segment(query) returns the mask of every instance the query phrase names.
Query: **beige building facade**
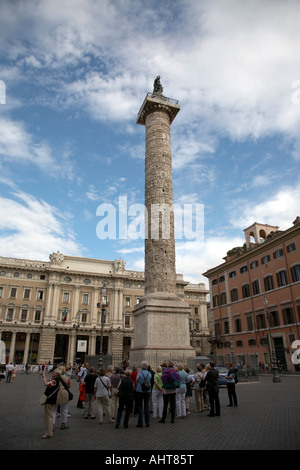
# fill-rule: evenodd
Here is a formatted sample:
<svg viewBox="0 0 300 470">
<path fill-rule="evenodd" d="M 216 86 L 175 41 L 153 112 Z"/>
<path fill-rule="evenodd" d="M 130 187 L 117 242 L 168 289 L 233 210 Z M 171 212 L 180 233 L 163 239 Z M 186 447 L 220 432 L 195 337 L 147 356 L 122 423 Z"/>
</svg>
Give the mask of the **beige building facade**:
<svg viewBox="0 0 300 470">
<path fill-rule="evenodd" d="M 134 318 L 131 311 L 144 295 L 144 272 L 125 270 L 125 261 L 121 259 L 112 261 L 66 256 L 59 252 L 50 254 L 48 262 L 0 257 L 0 339 L 5 345 L 5 362 L 12 362 L 20 364 L 33 363 L 63 362 L 67 364 L 84 361 L 86 357 L 98 355 L 100 351 L 101 327 L 101 309 L 99 305 L 102 299 L 102 287 L 105 286 L 108 305 L 103 324 L 103 355 L 112 355 L 112 363 L 116 364 L 129 357 L 130 351 L 134 344 Z M 184 281 L 182 275 L 177 275 L 177 295 L 188 302 L 191 307 L 190 322 L 190 343 L 196 350 L 196 354 L 205 353 L 209 348 L 209 332 L 206 296 L 208 292 L 203 284 L 190 284 Z"/>
</svg>

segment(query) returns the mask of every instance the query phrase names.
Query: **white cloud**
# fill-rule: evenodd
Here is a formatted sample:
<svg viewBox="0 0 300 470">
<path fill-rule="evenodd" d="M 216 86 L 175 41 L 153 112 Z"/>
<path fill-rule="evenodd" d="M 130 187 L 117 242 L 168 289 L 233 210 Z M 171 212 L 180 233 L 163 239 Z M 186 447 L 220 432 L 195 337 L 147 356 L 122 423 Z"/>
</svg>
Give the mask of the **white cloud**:
<svg viewBox="0 0 300 470">
<path fill-rule="evenodd" d="M 280 189 L 267 199 L 261 202 L 257 203 L 246 201 L 236 200 L 231 209 L 230 210 L 230 222 L 233 228 L 239 228 L 242 230 L 255 222 L 277 226 L 279 226 L 282 231 L 292 226 L 292 223 L 299 214 L 300 188 L 300 180 L 298 184 L 293 187 L 281 187 Z"/>
<path fill-rule="evenodd" d="M 243 245 L 244 241 L 243 237 L 233 237 L 229 235 L 224 236 L 214 237 L 207 237 L 202 245 L 196 242 L 184 242 L 176 244 L 176 268 L 177 272 L 183 274 L 184 280 L 194 283 L 204 282 L 208 288 L 208 279 L 202 275 L 205 271 L 223 263 L 227 252 L 234 247 Z"/>
<path fill-rule="evenodd" d="M 28 194 L 20 192 L 13 195 L 15 199 L 0 197 L 0 230 L 2 231 L 1 240 L 1 256 L 12 256 L 21 258 L 46 260 L 51 252 L 58 250 L 65 253 L 76 256 L 81 256 L 83 249 L 76 241 L 75 235 L 68 226 L 68 218 L 66 214 L 62 214 L 54 207 L 42 200 L 39 200 Z"/>
<path fill-rule="evenodd" d="M 2 161 L 13 163 L 32 164 L 39 168 L 44 172 L 46 172 L 52 176 L 67 176 L 71 178 L 73 173 L 70 161 L 65 155 L 61 155 L 61 159 L 62 163 L 58 163 L 48 143 L 44 141 L 38 141 L 34 136 L 27 132 L 23 123 L 18 121 L 13 121 L 12 119 L 0 118 L 0 154 L 2 158 Z"/>
</svg>

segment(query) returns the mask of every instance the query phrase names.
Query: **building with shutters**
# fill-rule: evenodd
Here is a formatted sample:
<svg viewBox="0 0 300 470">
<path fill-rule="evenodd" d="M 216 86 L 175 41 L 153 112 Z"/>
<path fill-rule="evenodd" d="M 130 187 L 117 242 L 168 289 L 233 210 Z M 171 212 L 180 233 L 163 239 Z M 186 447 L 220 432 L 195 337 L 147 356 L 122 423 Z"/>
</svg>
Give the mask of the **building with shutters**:
<svg viewBox="0 0 300 470">
<path fill-rule="evenodd" d="M 223 263 L 207 271 L 204 275 L 209 279 L 210 301 L 210 311 L 212 330 L 212 343 L 215 357 L 217 362 L 226 365 L 229 360 L 253 368 L 272 363 L 272 346 L 275 351 L 277 362 L 287 370 L 294 370 L 299 367 L 292 359 L 292 353 L 296 347 L 296 343 L 300 338 L 300 218 L 297 217 L 292 226 L 286 230 L 282 231 L 278 227 L 255 223 L 244 230 L 245 238 L 245 246 L 234 248 L 228 252 Z"/>
</svg>

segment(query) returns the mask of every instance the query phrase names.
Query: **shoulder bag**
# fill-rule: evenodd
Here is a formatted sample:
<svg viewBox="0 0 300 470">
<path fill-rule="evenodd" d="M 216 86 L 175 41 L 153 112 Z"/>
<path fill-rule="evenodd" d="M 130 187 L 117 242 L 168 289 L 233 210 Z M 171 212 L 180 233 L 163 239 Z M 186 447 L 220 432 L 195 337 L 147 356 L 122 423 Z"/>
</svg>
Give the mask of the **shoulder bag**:
<svg viewBox="0 0 300 470">
<path fill-rule="evenodd" d="M 63 379 L 59 378 L 59 380 L 63 385 L 66 390 L 67 390 L 68 394 L 69 401 L 73 400 L 73 395 L 70 391 Z"/>
<path fill-rule="evenodd" d="M 49 398 L 56 393 L 59 388 L 58 386 L 48 397 L 45 393 L 40 397 L 39 402 L 41 405 L 45 405 L 48 398 Z"/>
<path fill-rule="evenodd" d="M 149 383 L 147 379 L 144 375 L 142 371 L 143 378 L 144 376 L 144 381 L 141 385 L 142 391 L 144 392 L 148 392 L 150 389 L 151 388 Z"/>
<path fill-rule="evenodd" d="M 101 377 L 99 377 L 102 384 L 103 386 L 104 384 L 104 386 L 107 390 L 109 398 L 111 398 L 110 392 L 109 389 L 102 380 Z"/>
</svg>

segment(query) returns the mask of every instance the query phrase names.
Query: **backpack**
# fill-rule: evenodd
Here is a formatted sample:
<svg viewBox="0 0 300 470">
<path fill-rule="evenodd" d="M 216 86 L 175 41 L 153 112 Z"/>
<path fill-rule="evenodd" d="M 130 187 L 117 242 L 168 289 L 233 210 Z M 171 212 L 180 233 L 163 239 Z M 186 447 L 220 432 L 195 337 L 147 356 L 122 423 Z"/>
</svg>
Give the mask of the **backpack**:
<svg viewBox="0 0 300 470">
<path fill-rule="evenodd" d="M 172 369 L 171 370 L 162 375 L 163 387 L 165 389 L 170 389 L 179 388 L 180 386 L 180 377 L 178 373 Z M 175 374 L 175 378 L 173 380 L 171 377 L 169 373 L 169 372 L 173 372 Z M 166 376 L 167 373 L 167 378 Z"/>
<path fill-rule="evenodd" d="M 194 377 L 194 379 L 199 388 L 205 388 L 205 379 L 202 377 L 197 373 L 196 373 Z M 198 377 L 199 381 L 198 381 L 196 377 Z"/>
<path fill-rule="evenodd" d="M 230 372 L 234 373 L 235 384 L 239 383 L 238 382 L 237 369 L 236 371 L 233 367 L 231 370 L 230 368 L 229 374 Z"/>
<path fill-rule="evenodd" d="M 143 378 L 144 376 L 144 381 L 141 385 L 141 387 L 143 392 L 148 392 L 150 389 L 151 388 L 149 383 L 147 379 L 145 379 L 145 377 L 142 371 Z"/>
</svg>

